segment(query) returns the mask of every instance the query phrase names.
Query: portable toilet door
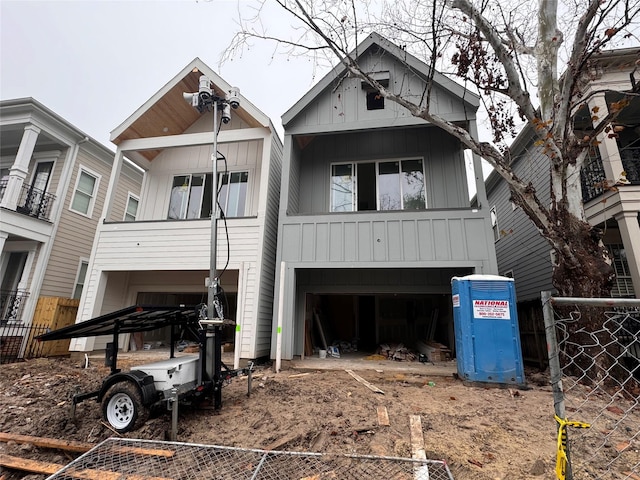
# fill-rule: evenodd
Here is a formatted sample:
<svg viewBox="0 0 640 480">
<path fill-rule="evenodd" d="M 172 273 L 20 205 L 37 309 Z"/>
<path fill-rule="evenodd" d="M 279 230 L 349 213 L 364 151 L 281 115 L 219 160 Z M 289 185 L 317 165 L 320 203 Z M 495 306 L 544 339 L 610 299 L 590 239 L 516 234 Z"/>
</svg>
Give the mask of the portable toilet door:
<svg viewBox="0 0 640 480">
<path fill-rule="evenodd" d="M 452 294 L 458 376 L 465 381 L 503 384 L 525 386 L 525 381 L 517 313 L 514 280 L 510 278 L 492 275 L 470 275 L 463 277 L 452 277 Z"/>
</svg>

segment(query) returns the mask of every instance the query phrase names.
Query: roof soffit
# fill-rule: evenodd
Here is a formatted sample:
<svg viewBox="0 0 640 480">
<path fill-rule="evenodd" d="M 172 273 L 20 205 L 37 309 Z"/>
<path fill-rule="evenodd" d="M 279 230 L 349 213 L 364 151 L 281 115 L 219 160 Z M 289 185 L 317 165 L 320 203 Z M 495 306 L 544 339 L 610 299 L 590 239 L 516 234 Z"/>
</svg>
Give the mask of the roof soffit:
<svg viewBox="0 0 640 480">
<path fill-rule="evenodd" d="M 200 76 L 205 75 L 212 81 L 214 91 L 223 97 L 231 86 L 197 57 L 138 109 L 124 122 L 111 132 L 111 139 L 117 146 L 125 140 L 158 137 L 181 134 L 201 118 L 201 114 L 183 99 L 183 92 L 198 92 Z M 271 124 L 267 116 L 259 110 L 250 102 L 241 96 L 240 107 L 233 112 L 250 127 L 263 127 L 270 128 Z M 148 160 L 152 160 L 162 151 L 158 150 L 146 150 L 139 153 Z"/>
</svg>

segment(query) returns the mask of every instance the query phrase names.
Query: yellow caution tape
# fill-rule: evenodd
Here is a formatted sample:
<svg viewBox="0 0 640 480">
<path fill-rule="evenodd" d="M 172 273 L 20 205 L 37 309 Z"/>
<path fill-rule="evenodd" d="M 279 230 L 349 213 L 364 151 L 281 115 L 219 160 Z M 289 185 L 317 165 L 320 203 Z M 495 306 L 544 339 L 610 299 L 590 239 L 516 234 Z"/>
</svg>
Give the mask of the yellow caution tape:
<svg viewBox="0 0 640 480">
<path fill-rule="evenodd" d="M 566 450 L 567 444 L 567 426 L 578 428 L 590 428 L 591 424 L 563 419 L 556 415 L 554 417 L 558 424 L 557 454 L 556 469 L 557 480 L 565 480 L 568 461 Z"/>
</svg>

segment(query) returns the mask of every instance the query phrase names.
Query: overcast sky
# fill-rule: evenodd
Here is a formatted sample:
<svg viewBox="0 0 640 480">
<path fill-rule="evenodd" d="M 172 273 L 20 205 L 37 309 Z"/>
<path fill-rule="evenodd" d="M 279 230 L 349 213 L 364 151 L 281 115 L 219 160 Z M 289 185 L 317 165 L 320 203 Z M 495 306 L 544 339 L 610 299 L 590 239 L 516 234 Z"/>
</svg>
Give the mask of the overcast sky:
<svg viewBox="0 0 640 480">
<path fill-rule="evenodd" d="M 238 4 L 236 0 L 112 1 L 56 1 L 0 0 L 0 97 L 4 99 L 33 97 L 90 136 L 114 150 L 114 146 L 109 140 L 110 131 L 114 129 L 197 56 L 230 84 L 239 87 L 243 95 L 270 117 L 282 135 L 280 118 L 315 82 L 312 63 L 308 60 L 278 56 L 272 59 L 273 45 L 258 41 L 254 48 L 224 65 L 219 65 L 220 56 L 238 27 L 236 23 Z M 289 20 L 280 13 L 271 15 L 264 19 L 275 32 L 289 28 Z"/>
</svg>

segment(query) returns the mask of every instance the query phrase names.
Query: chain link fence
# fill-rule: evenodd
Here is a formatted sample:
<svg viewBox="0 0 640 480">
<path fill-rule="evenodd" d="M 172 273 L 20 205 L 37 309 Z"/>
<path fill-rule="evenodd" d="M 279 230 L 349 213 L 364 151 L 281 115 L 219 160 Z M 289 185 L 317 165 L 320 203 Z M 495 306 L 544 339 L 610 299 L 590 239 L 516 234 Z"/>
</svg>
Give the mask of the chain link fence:
<svg viewBox="0 0 640 480">
<path fill-rule="evenodd" d="M 640 478 L 640 299 L 591 299 L 552 297 L 549 292 L 543 292 L 542 298 L 556 421 L 558 425 L 558 447 L 556 469 L 556 478 L 571 480 L 636 480 Z"/>
<path fill-rule="evenodd" d="M 104 441 L 51 476 L 46 480 L 69 480 L 78 478 L 168 480 L 206 479 L 213 480 L 350 480 L 374 479 L 415 480 L 454 480 L 445 461 L 359 455 L 338 455 L 304 452 L 285 452 L 172 442 L 126 439 L 113 437 Z"/>
</svg>

